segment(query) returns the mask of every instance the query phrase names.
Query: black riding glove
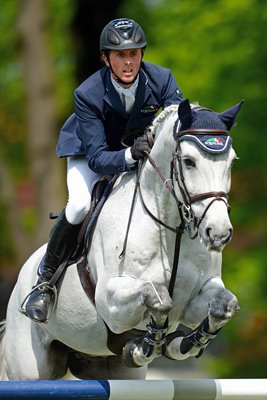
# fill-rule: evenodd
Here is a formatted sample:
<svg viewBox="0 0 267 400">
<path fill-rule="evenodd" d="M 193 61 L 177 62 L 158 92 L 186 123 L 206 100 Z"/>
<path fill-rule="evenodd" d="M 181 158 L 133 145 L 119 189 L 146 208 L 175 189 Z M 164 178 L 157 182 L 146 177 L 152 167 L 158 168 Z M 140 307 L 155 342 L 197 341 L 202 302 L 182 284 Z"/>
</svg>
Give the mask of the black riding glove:
<svg viewBox="0 0 267 400">
<path fill-rule="evenodd" d="M 145 152 L 151 153 L 150 152 L 151 148 L 150 147 L 146 136 L 141 136 L 136 139 L 135 140 L 133 146 L 132 145 L 131 150 L 132 158 L 135 160 L 139 160 L 144 158 L 145 156 Z"/>
</svg>

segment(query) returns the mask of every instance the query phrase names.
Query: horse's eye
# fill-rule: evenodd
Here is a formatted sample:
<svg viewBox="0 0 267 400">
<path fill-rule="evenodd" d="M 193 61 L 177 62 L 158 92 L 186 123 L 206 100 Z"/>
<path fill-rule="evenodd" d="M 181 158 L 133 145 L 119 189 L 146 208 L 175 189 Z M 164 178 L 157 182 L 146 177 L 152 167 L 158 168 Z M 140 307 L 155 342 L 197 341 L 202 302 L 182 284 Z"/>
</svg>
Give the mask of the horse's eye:
<svg viewBox="0 0 267 400">
<path fill-rule="evenodd" d="M 183 160 L 183 161 L 186 167 L 191 168 L 195 167 L 196 165 L 194 161 L 190 158 L 186 158 L 184 159 Z"/>
</svg>

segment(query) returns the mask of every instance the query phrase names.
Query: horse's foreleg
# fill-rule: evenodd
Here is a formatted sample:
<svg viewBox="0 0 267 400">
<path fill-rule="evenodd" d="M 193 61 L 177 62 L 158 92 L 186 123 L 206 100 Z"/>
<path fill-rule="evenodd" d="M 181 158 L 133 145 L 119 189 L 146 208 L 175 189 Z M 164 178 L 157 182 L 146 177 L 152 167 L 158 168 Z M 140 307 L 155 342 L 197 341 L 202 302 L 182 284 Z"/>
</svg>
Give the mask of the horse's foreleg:
<svg viewBox="0 0 267 400">
<path fill-rule="evenodd" d="M 112 277 L 106 283 L 105 289 L 98 284 L 96 294 L 96 305 L 99 313 L 113 332 L 118 333 L 124 332 L 133 328 L 137 328 L 142 330 L 147 329 L 145 334 L 141 341 L 134 341 L 126 345 L 124 351 L 125 362 L 129 366 L 144 366 L 162 353 L 162 347 L 165 343 L 165 338 L 167 330 L 167 320 L 172 304 L 167 288 L 163 285 L 150 282 L 145 282 L 129 276 L 122 276 L 120 277 Z"/>
<path fill-rule="evenodd" d="M 193 356 L 197 357 L 201 355 L 211 339 L 214 339 L 220 330 L 233 316 L 239 309 L 237 299 L 230 291 L 219 285 L 214 295 L 211 300 L 207 301 L 208 311 L 208 315 L 195 329 L 185 336 L 181 336 L 181 333 L 175 332 L 167 338 L 166 355 L 167 357 L 181 360 Z M 207 294 L 204 290 L 202 300 L 199 295 L 196 299 L 199 305 L 204 303 L 202 301 L 207 299 Z M 209 293 L 214 293 L 215 289 L 214 282 L 209 282 L 206 288 L 211 289 Z M 194 312 L 195 310 L 195 300 L 192 304 Z"/>
<path fill-rule="evenodd" d="M 139 367 L 148 364 L 155 358 L 161 355 L 166 343 L 166 335 L 168 327 L 168 315 L 172 306 L 172 302 L 167 289 L 164 285 L 155 284 L 152 282 L 146 282 L 142 288 L 142 295 L 143 301 L 150 313 L 151 317 L 150 321 L 147 326 L 147 331 L 144 336 L 136 341 L 132 341 L 127 343 L 123 350 L 123 357 L 125 364 L 129 367 Z"/>
</svg>

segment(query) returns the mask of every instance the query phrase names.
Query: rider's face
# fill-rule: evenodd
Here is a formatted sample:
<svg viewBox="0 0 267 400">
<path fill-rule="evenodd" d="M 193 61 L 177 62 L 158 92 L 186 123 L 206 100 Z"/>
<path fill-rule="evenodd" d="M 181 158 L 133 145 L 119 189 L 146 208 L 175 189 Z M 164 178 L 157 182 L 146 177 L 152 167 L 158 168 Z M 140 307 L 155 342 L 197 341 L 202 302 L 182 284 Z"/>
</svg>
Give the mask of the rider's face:
<svg viewBox="0 0 267 400">
<path fill-rule="evenodd" d="M 113 78 L 116 80 L 116 76 L 120 78 L 125 84 L 119 83 L 123 86 L 126 87 L 132 84 L 133 81 L 138 73 L 143 54 L 141 49 L 128 49 L 124 50 L 111 50 L 109 54 L 109 61 L 105 55 L 103 58 L 105 63 L 108 67 L 111 64 L 113 72 L 112 73 Z"/>
</svg>

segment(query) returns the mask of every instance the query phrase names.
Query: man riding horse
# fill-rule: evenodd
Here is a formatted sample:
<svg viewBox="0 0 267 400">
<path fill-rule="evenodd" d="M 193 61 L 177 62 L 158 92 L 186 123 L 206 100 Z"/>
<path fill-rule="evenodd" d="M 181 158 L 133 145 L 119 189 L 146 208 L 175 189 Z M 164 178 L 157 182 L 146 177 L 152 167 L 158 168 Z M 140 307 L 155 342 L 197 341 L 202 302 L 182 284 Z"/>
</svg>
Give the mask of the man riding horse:
<svg viewBox="0 0 267 400">
<path fill-rule="evenodd" d="M 134 170 L 138 161 L 144 157 L 144 151 L 149 152 L 150 148 L 144 133 L 146 127 L 150 125 L 158 110 L 172 104 L 179 104 L 183 98 L 181 93 L 170 70 L 157 65 L 142 61 L 147 42 L 143 31 L 139 24 L 130 19 L 124 18 L 111 21 L 104 28 L 100 37 L 100 51 L 102 60 L 105 66 L 85 80 L 75 91 L 75 110 L 62 127 L 57 147 L 57 157 L 67 157 L 67 172 L 68 200 L 67 204 L 58 217 L 52 229 L 46 251 L 38 270 L 38 281 L 28 299 L 25 307 L 27 316 L 37 322 L 46 322 L 50 305 L 54 298 L 54 292 L 50 287 L 49 282 L 61 263 L 70 257 L 77 245 L 77 239 L 80 227 L 90 207 L 92 188 L 102 175 L 111 175 Z M 123 137 L 127 138 L 127 149 L 121 142 Z"/>
</svg>

